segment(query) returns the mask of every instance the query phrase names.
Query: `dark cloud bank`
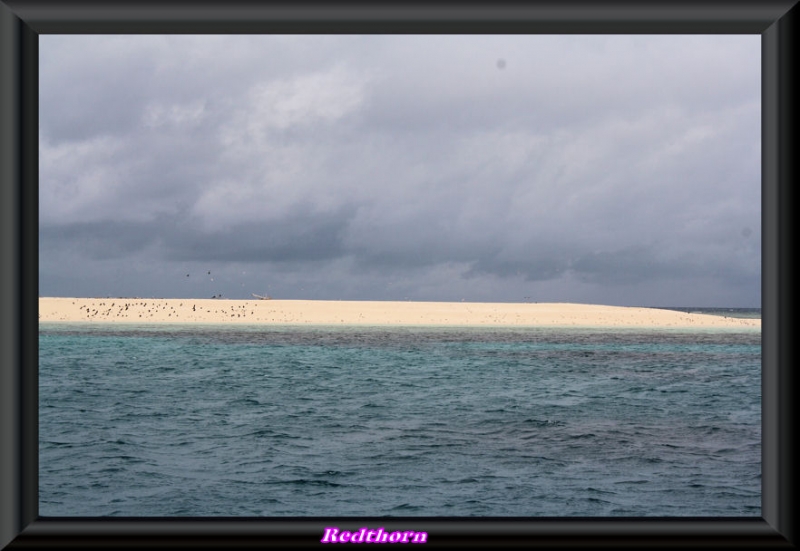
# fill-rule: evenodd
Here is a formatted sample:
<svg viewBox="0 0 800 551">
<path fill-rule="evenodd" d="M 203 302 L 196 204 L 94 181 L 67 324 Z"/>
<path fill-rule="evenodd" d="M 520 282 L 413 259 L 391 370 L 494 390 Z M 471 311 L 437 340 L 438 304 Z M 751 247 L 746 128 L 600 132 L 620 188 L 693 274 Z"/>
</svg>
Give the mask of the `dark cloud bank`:
<svg viewBox="0 0 800 551">
<path fill-rule="evenodd" d="M 248 298 L 252 292 L 282 298 L 412 300 L 578 301 L 628 305 L 760 306 L 760 56 L 758 36 L 565 37 L 232 37 L 46 36 L 41 39 L 40 192 L 40 294 L 44 296 L 151 296 Z"/>
</svg>

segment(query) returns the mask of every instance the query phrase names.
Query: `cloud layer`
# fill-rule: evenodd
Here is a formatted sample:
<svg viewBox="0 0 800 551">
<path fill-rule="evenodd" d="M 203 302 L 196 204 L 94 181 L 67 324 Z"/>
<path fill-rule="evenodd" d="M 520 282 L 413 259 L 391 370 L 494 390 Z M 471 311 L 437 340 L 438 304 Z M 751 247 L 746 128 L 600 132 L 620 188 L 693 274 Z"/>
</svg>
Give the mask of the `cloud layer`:
<svg viewBox="0 0 800 551">
<path fill-rule="evenodd" d="M 760 306 L 760 42 L 756 36 L 45 36 L 40 40 L 40 294 L 68 296 L 224 296 L 237 299 L 267 292 L 279 298 L 542 301 L 565 300 L 636 305 Z"/>
</svg>

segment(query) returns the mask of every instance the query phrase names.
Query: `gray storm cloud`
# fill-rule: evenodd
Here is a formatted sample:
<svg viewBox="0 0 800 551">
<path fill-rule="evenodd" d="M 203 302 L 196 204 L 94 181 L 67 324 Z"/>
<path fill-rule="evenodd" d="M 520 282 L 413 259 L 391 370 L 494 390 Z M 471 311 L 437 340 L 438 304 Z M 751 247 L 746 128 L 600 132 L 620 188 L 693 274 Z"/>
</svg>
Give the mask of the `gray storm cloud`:
<svg viewBox="0 0 800 551">
<path fill-rule="evenodd" d="M 283 298 L 413 299 L 420 300 L 574 300 L 622 304 L 759 306 L 760 298 L 760 43 L 754 36 L 52 36 L 40 38 L 40 295 L 203 296 L 220 292 L 235 299 L 266 291 Z M 217 278 L 198 278 L 213 266 Z"/>
</svg>

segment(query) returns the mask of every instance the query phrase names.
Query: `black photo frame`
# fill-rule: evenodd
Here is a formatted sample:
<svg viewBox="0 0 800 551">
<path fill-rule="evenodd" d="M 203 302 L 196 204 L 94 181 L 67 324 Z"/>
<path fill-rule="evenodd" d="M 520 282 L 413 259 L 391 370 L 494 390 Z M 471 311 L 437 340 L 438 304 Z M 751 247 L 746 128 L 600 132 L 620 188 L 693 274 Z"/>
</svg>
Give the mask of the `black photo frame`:
<svg viewBox="0 0 800 551">
<path fill-rule="evenodd" d="M 226 2 L 192 1 L 0 0 L 0 340 L 0 548 L 131 548 L 157 546 L 192 548 L 288 548 L 319 545 L 326 525 L 354 529 L 364 526 L 427 531 L 429 547 L 643 547 L 792 548 L 796 545 L 794 451 L 795 348 L 792 322 L 794 277 L 792 235 L 797 146 L 795 59 L 799 9 L 795 0 L 765 1 L 582 1 L 422 3 L 414 1 L 383 3 L 263 2 L 232 0 Z M 220 518 L 39 518 L 38 509 L 38 34 L 113 34 L 117 33 L 178 34 L 266 33 L 551 34 L 761 34 L 762 58 L 762 518 L 747 518 L 331 518 L 230 519 Z"/>
</svg>

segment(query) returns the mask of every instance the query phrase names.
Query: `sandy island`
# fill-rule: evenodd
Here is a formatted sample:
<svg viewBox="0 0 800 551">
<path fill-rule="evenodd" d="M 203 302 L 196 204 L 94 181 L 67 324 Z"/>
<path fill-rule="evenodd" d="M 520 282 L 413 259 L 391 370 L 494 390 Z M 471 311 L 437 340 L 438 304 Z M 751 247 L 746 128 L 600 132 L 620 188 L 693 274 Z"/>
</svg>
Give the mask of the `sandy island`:
<svg viewBox="0 0 800 551">
<path fill-rule="evenodd" d="M 529 326 L 638 327 L 667 328 L 740 328 L 760 329 L 762 320 L 736 318 L 649 308 L 559 303 L 496 303 L 284 300 L 167 299 L 129 298 L 39 298 L 39 322 L 183 323 L 241 324 L 378 325 Z"/>
</svg>

